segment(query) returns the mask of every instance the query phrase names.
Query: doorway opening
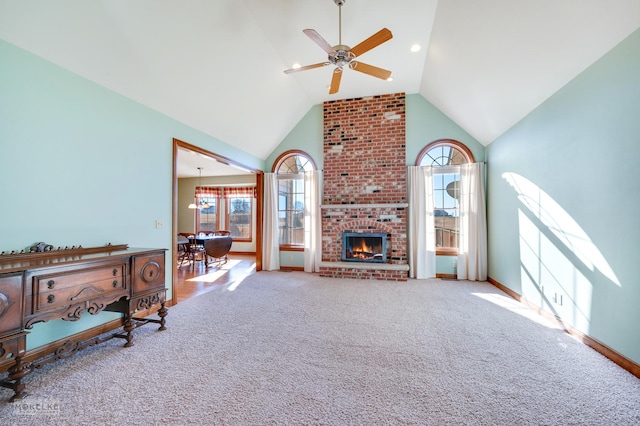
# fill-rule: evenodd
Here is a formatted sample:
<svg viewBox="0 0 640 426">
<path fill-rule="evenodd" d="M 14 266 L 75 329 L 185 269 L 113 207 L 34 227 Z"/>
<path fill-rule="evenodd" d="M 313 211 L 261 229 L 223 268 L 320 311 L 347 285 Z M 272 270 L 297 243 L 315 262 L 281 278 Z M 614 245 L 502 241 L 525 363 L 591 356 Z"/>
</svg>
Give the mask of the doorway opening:
<svg viewBox="0 0 640 426">
<path fill-rule="evenodd" d="M 248 249 L 243 249 L 238 252 L 238 258 L 244 259 L 243 268 L 247 268 L 246 260 L 254 260 L 250 263 L 256 272 L 262 270 L 262 236 L 263 172 L 246 166 L 236 161 L 180 140 L 173 139 L 173 175 L 172 242 L 172 305 L 182 301 L 177 296 L 180 292 L 176 285 L 184 282 L 184 273 L 178 271 L 178 235 L 182 233 L 192 233 L 197 230 L 195 209 L 189 209 L 187 205 L 193 200 L 193 182 L 188 194 L 180 191 L 181 182 L 197 179 L 201 176 L 211 180 L 219 180 L 229 185 L 233 183 L 234 179 L 241 180 L 253 179 L 255 187 L 255 232 L 252 243 Z M 189 293 L 189 289 L 185 289 L 181 294 Z"/>
</svg>

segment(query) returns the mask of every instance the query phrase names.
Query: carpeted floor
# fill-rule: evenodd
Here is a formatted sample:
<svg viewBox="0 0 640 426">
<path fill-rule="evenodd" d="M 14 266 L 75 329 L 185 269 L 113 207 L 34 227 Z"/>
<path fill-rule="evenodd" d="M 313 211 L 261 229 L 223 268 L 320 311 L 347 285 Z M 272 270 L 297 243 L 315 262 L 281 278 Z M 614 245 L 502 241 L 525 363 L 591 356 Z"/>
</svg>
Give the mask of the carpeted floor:
<svg viewBox="0 0 640 426">
<path fill-rule="evenodd" d="M 411 280 L 405 283 L 325 278 L 299 272 L 260 272 L 170 308 L 167 331 L 159 332 L 151 324 L 137 330 L 134 347 L 126 348 L 116 339 L 65 361 L 48 366 L 27 378 L 28 398 L 15 404 L 6 402 L 12 393 L 8 389 L 0 389 L 0 425 L 110 424 L 115 425 L 501 425 L 640 425 L 640 380 L 577 341 L 487 283 L 435 280 Z M 30 409 L 27 403 L 41 403 L 51 411 Z"/>
</svg>

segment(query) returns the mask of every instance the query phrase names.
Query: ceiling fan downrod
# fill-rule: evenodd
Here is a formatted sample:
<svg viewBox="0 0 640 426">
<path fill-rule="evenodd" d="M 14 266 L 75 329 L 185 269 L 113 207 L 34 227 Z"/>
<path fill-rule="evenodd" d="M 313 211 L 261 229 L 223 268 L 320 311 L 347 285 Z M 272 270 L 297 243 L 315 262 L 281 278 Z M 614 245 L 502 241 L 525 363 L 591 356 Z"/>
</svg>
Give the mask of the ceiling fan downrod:
<svg viewBox="0 0 640 426">
<path fill-rule="evenodd" d="M 335 4 L 338 5 L 339 9 L 339 41 L 338 45 L 342 45 L 341 34 L 342 34 L 341 27 L 341 9 L 342 5 L 347 1 L 345 0 L 334 0 Z"/>
</svg>

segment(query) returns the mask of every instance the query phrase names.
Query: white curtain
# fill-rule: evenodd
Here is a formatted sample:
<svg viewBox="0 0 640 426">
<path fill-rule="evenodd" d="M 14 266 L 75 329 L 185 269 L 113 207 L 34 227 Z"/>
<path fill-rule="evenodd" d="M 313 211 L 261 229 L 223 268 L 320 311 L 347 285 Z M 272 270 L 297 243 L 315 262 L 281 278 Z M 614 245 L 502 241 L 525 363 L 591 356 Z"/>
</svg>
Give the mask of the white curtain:
<svg viewBox="0 0 640 426">
<path fill-rule="evenodd" d="M 485 281 L 487 277 L 487 241 L 486 218 L 486 206 L 484 190 L 484 163 L 471 163 L 461 166 L 460 175 L 460 184 L 461 188 L 459 204 L 460 208 L 460 225 L 459 250 L 457 272 L 457 278 L 470 280 Z"/>
<path fill-rule="evenodd" d="M 409 277 L 419 279 L 435 277 L 436 273 L 435 234 L 434 224 L 433 175 L 431 167 L 408 166 L 408 198 L 409 202 L 408 217 L 408 247 Z"/>
<path fill-rule="evenodd" d="M 279 235 L 278 224 L 278 186 L 277 175 L 273 173 L 264 173 L 264 206 L 263 229 L 263 269 L 268 271 L 280 269 Z"/>
<path fill-rule="evenodd" d="M 322 171 L 308 171 L 304 173 L 304 272 L 318 272 L 321 258 L 321 214 L 320 210 L 322 181 Z"/>
</svg>

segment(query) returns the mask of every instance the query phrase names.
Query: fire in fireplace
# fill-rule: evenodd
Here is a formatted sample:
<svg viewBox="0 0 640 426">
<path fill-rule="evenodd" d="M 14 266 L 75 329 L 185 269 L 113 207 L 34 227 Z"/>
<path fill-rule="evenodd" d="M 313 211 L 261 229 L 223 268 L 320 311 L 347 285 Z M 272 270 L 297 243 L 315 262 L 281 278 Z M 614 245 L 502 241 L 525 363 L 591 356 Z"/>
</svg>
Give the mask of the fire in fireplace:
<svg viewBox="0 0 640 426">
<path fill-rule="evenodd" d="M 387 258 L 386 253 L 386 233 L 359 233 L 345 232 L 342 236 L 342 261 L 359 262 L 363 262 L 386 263 Z"/>
</svg>

